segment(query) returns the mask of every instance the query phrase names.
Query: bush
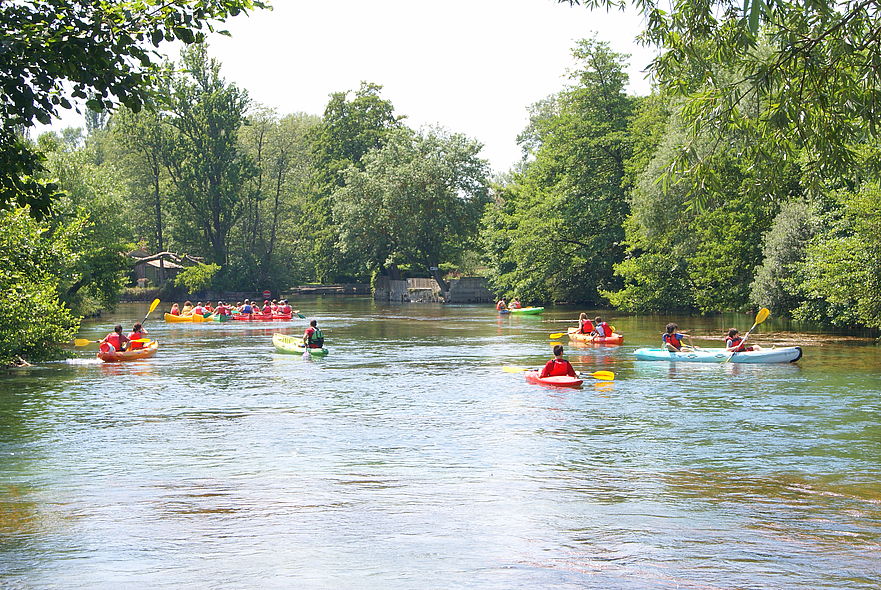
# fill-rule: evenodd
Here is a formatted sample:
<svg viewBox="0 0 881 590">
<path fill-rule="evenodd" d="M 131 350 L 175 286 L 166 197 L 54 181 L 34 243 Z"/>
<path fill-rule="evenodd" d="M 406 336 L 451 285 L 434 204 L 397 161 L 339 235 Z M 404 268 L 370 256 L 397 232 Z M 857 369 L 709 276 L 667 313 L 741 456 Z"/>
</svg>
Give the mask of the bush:
<svg viewBox="0 0 881 590">
<path fill-rule="evenodd" d="M 205 291 L 212 288 L 215 277 L 222 268 L 216 264 L 200 264 L 188 268 L 179 273 L 175 280 L 175 285 L 184 288 L 190 293 L 195 293 Z"/>
</svg>

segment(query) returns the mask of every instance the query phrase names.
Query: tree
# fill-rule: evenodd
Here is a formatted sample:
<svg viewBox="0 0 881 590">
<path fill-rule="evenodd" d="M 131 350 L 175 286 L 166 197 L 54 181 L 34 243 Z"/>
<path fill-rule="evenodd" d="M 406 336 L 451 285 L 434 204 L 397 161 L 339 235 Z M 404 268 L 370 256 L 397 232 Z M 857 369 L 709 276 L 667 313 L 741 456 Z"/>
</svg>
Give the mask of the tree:
<svg viewBox="0 0 881 590">
<path fill-rule="evenodd" d="M 404 263 L 416 265 L 430 271 L 443 291 L 449 290 L 439 269 L 440 263 L 454 260 L 467 247 L 476 231 L 480 210 L 486 201 L 488 164 L 478 156 L 482 145 L 459 134 L 451 134 L 438 130 L 415 134 L 406 128 L 389 133 L 383 146 L 372 150 L 363 157 L 363 171 L 353 164 L 344 174 L 344 185 L 333 193 L 333 219 L 340 228 L 340 243 L 343 250 L 356 256 L 371 270 Z"/>
<path fill-rule="evenodd" d="M 318 196 L 306 211 L 311 255 L 319 280 L 326 280 L 352 272 L 357 272 L 352 260 L 345 260 L 336 247 L 339 237 L 339 231 L 333 224 L 331 194 L 346 183 L 344 172 L 353 166 L 358 169 L 363 169 L 362 158 L 372 149 L 381 147 L 392 130 L 400 128 L 402 118 L 394 115 L 393 104 L 380 96 L 382 86 L 364 82 L 351 99 L 348 92 L 333 93 L 324 111 L 321 123 L 310 133 L 314 180 Z"/>
<path fill-rule="evenodd" d="M 817 186 L 830 176 L 849 176 L 857 159 L 852 147 L 868 138 L 876 140 L 881 109 L 881 45 L 877 41 L 881 32 L 876 3 L 863 0 L 845 0 L 841 2 L 807 2 L 792 0 L 684 0 L 668 10 L 655 1 L 633 1 L 648 23 L 640 39 L 661 49 L 651 68 L 663 91 L 686 98 L 685 111 L 693 138 L 713 130 L 721 136 L 739 134 L 756 136 L 762 141 L 742 143 L 742 157 L 757 162 L 779 162 L 781 158 L 803 157 L 809 185 Z M 713 169 L 684 149 L 671 171 L 677 174 L 689 172 L 702 177 L 711 177 Z M 557 0 L 592 7 L 626 6 L 627 0 Z"/>
<path fill-rule="evenodd" d="M 222 267 L 227 265 L 229 233 L 244 211 L 244 194 L 248 181 L 258 173 L 252 161 L 239 147 L 238 132 L 244 122 L 250 102 L 246 91 L 224 81 L 220 76 L 220 63 L 209 58 L 205 44 L 196 44 L 182 51 L 183 73 L 171 75 L 167 88 L 166 120 L 172 131 L 164 164 L 174 185 L 178 211 L 187 218 L 195 232 L 186 242 L 197 248 L 207 241 L 210 260 Z"/>
<path fill-rule="evenodd" d="M 68 88 L 73 99 L 85 100 L 88 108 L 97 111 L 112 108 L 118 101 L 136 111 L 149 101 L 158 84 L 157 69 L 159 54 L 148 46 L 158 47 L 163 41 L 179 41 L 189 44 L 203 40 L 205 31 L 214 30 L 212 23 L 251 9 L 266 7 L 260 0 L 178 0 L 160 1 L 105 0 L 101 2 L 78 0 L 35 0 L 28 2 L 7 2 L 0 4 L 0 149 L 0 208 L 29 204 L 31 213 L 38 216 L 46 215 L 59 188 L 53 183 L 39 180 L 42 170 L 42 159 L 18 135 L 38 121 L 47 125 L 60 108 L 72 109 L 73 103 L 67 97 Z"/>
<path fill-rule="evenodd" d="M 508 238 L 491 240 L 498 245 L 507 244 L 505 253 L 490 253 L 498 262 L 490 282 L 497 291 L 533 300 L 553 299 L 596 304 L 600 299 L 599 290 L 613 287 L 613 265 L 623 257 L 623 221 L 629 209 L 622 183 L 630 148 L 627 130 L 635 105 L 635 100 L 626 95 L 625 56 L 612 52 L 607 44 L 589 39 L 579 42 L 572 53 L 580 65 L 572 75 L 574 82 L 570 88 L 536 105 L 533 110 L 530 125 L 520 137 L 521 144 L 533 158 L 505 189 L 498 193 L 506 204 L 489 208 L 484 218 L 484 228 L 503 228 Z"/>
</svg>

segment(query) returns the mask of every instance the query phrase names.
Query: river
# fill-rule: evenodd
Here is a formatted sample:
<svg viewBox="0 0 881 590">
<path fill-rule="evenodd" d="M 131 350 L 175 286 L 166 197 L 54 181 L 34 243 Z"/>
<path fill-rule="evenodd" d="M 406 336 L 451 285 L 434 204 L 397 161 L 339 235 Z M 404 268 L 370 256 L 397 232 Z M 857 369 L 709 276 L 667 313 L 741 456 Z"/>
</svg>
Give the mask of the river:
<svg viewBox="0 0 881 590">
<path fill-rule="evenodd" d="M 549 333 L 562 331 L 579 310 L 556 308 L 536 317 L 498 317 L 490 306 L 379 305 L 366 298 L 325 298 L 295 301 L 306 316 L 318 318 L 331 354 L 310 360 L 276 353 L 269 342 L 274 331 L 301 334 L 306 322 L 165 324 L 161 306 L 145 325 L 161 347 L 154 359 L 107 365 L 94 361 L 95 348 L 77 349 L 78 358 L 0 375 L 0 588 L 530 588 L 878 588 L 881 575 L 881 362 L 870 338 L 841 339 L 796 333 L 772 317 L 755 332 L 759 344 L 804 342 L 805 356 L 797 365 L 692 365 L 633 361 L 635 347 L 657 344 L 663 325 L 672 319 L 697 336 L 718 336 L 733 323 L 745 333 L 752 317 L 612 317 L 626 344 L 619 347 L 575 348 L 564 341 L 568 357 L 580 371 L 614 370 L 615 382 L 587 381 L 580 391 L 527 384 L 521 375 L 501 371 L 503 365 L 537 366 L 550 356 Z M 131 305 L 83 326 L 79 337 L 100 338 L 117 322 L 128 324 L 143 317 L 147 305 Z"/>
</svg>

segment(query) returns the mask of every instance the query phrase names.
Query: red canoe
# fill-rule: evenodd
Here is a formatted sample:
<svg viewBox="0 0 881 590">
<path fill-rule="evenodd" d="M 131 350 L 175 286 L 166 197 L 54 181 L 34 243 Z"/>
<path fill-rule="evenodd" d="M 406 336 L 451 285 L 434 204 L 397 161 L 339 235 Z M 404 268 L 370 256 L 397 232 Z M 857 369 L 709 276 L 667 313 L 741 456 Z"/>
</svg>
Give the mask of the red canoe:
<svg viewBox="0 0 881 590">
<path fill-rule="evenodd" d="M 584 380 L 566 375 L 564 376 L 553 376 L 543 378 L 539 377 L 539 371 L 527 371 L 525 374 L 526 380 L 531 383 L 535 383 L 560 387 L 564 387 L 577 388 L 581 387 Z"/>
<path fill-rule="evenodd" d="M 292 319 L 292 314 L 235 314 L 231 317 L 235 320 L 244 321 L 288 321 Z"/>
</svg>

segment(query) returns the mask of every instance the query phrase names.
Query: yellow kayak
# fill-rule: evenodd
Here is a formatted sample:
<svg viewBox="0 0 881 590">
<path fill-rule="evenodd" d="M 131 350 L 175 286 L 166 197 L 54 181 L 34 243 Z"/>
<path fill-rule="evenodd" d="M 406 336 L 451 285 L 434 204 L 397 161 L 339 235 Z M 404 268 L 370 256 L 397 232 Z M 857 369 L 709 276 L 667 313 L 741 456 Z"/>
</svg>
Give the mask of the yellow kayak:
<svg viewBox="0 0 881 590">
<path fill-rule="evenodd" d="M 102 350 L 98 352 L 96 356 L 104 362 L 130 361 L 143 359 L 151 357 L 155 355 L 158 349 L 158 341 L 151 341 L 148 345 L 143 348 L 139 349 L 124 351 L 118 351 Z"/>
<path fill-rule="evenodd" d="M 200 315 L 173 315 L 169 313 L 165 313 L 164 316 L 165 321 L 171 323 L 195 323 L 209 321 L 204 316 Z"/>
</svg>

